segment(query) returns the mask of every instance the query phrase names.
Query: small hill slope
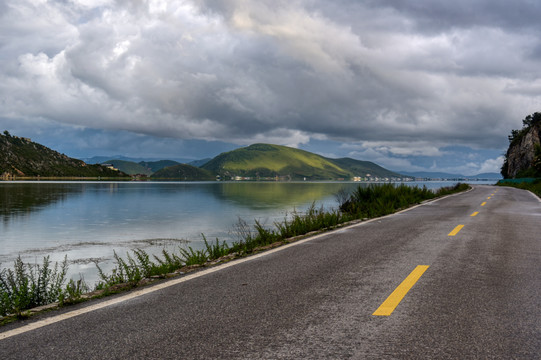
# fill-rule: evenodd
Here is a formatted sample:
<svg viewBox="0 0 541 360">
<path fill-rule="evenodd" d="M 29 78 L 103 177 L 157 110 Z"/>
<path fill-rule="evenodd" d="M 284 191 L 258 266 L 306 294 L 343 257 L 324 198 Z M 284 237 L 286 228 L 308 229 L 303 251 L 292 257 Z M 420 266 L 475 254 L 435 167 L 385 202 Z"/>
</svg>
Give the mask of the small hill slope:
<svg viewBox="0 0 541 360">
<path fill-rule="evenodd" d="M 171 166 L 178 165 L 179 163 L 175 161 L 171 160 L 145 161 L 138 162 L 116 159 L 111 160 L 107 160 L 106 163 L 112 164 L 116 168 L 123 172 L 130 175 L 145 175 L 149 176 L 158 171 L 164 168 Z"/>
<path fill-rule="evenodd" d="M 140 165 L 147 169 L 152 173 L 156 172 L 167 167 L 174 166 L 179 164 L 179 162 L 171 160 L 161 160 L 157 161 L 142 161 L 138 163 Z"/>
<path fill-rule="evenodd" d="M 367 175 L 381 177 L 402 177 L 402 175 L 384 168 L 374 163 L 369 161 L 365 161 L 357 160 L 349 158 L 342 158 L 338 159 L 330 159 L 331 161 L 345 169 L 354 176 L 366 177 Z"/>
<path fill-rule="evenodd" d="M 151 179 L 166 179 L 188 181 L 208 181 L 216 179 L 214 174 L 206 170 L 189 165 L 185 164 L 177 164 L 179 165 L 170 166 L 157 171 L 151 175 Z"/>
<path fill-rule="evenodd" d="M 115 177 L 127 176 L 124 173 L 112 170 L 100 165 L 89 165 L 80 160 L 72 158 L 25 138 L 10 135 L 6 130 L 3 135 L 0 135 L 0 176 L 4 179 L 9 179 L 15 177 Z"/>
<path fill-rule="evenodd" d="M 143 174 L 148 176 L 152 174 L 152 171 L 145 167 L 135 162 L 122 160 L 109 160 L 104 163 L 112 164 L 116 168 L 125 173 L 130 175 Z"/>
</svg>

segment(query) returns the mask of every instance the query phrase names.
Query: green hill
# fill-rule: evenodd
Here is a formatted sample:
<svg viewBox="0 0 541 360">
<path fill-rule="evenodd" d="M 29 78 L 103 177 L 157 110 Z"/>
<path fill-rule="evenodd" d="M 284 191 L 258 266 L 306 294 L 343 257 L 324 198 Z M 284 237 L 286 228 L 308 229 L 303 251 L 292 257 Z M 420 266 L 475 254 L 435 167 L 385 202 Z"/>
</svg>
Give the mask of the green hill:
<svg viewBox="0 0 541 360">
<path fill-rule="evenodd" d="M 142 161 L 138 163 L 133 161 L 130 161 L 114 159 L 115 160 L 108 160 L 104 163 L 112 164 L 116 168 L 125 173 L 131 175 L 143 174 L 149 176 L 158 171 L 167 167 L 168 167 L 180 164 L 177 162 L 172 160 L 148 161 Z"/>
<path fill-rule="evenodd" d="M 89 165 L 80 160 L 72 158 L 25 138 L 10 135 L 6 130 L 3 135 L 0 135 L 0 154 L 2 154 L 0 161 L 0 178 L 5 179 L 28 177 L 118 177 L 127 176 L 124 173 L 112 170 L 100 165 Z"/>
<path fill-rule="evenodd" d="M 357 160 L 349 158 L 341 158 L 339 159 L 328 159 L 336 164 L 345 169 L 354 176 L 365 177 L 369 174 L 372 176 L 387 178 L 396 177 L 402 177 L 403 175 L 393 172 L 382 167 L 374 163 L 369 161 L 365 161 Z"/>
<path fill-rule="evenodd" d="M 159 161 L 152 161 L 150 162 L 146 161 L 142 161 L 138 163 L 140 165 L 147 169 L 152 173 L 156 172 L 167 167 L 174 166 L 179 164 L 179 162 L 171 160 L 161 160 Z"/>
<path fill-rule="evenodd" d="M 375 177 L 399 177 L 400 175 L 385 169 L 373 163 L 346 158 L 342 159 L 330 159 L 305 151 L 284 146 L 264 144 L 255 144 L 250 146 L 221 154 L 201 167 L 226 179 L 238 176 L 256 179 L 267 178 L 277 178 L 296 180 L 325 180 L 350 179 L 356 176 L 363 177 L 369 175 Z"/>
<path fill-rule="evenodd" d="M 109 160 L 104 163 L 112 164 L 116 168 L 125 173 L 130 175 L 143 174 L 148 176 L 154 173 L 149 169 L 135 162 L 122 160 Z"/>
<path fill-rule="evenodd" d="M 150 176 L 153 179 L 166 179 L 186 181 L 206 181 L 215 180 L 216 178 L 214 174 L 206 170 L 189 165 L 185 164 L 180 164 L 168 167 L 159 170 Z"/>
<path fill-rule="evenodd" d="M 210 158 L 204 158 L 206 159 L 196 160 L 186 163 L 189 165 L 195 166 L 197 167 L 201 167 L 205 164 L 211 160 L 213 160 Z"/>
</svg>

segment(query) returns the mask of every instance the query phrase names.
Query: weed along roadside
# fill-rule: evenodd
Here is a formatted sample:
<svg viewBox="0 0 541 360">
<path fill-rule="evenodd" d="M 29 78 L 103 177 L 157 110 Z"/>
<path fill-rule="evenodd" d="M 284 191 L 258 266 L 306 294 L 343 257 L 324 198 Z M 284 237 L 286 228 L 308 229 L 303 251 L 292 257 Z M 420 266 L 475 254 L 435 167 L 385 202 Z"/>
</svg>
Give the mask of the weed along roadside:
<svg viewBox="0 0 541 360">
<path fill-rule="evenodd" d="M 169 252 L 163 249 L 161 256 L 151 256 L 141 249 L 132 250 L 124 258 L 114 252 L 115 266 L 111 272 L 107 274 L 96 264 L 100 279 L 92 292 L 82 279 L 66 281 L 67 258 L 60 264 L 51 265 L 49 258 L 45 257 L 42 265 L 34 265 L 24 264 L 19 256 L 15 261 L 13 269 L 1 269 L 0 274 L 0 325 L 26 318 L 38 312 L 56 308 L 154 283 L 161 280 L 191 272 L 203 267 L 212 266 L 263 251 L 319 233 L 352 224 L 352 223 L 391 214 L 428 200 L 468 190 L 470 186 L 466 184 L 459 184 L 434 191 L 425 188 L 412 187 L 405 185 L 380 184 L 367 187 L 359 187 L 350 194 L 338 194 L 339 209 L 330 211 L 320 208 L 314 204 L 304 213 L 293 212 L 282 221 L 274 223 L 274 228 L 265 228 L 257 219 L 253 228 L 240 219 L 237 225 L 238 240 L 228 244 L 224 241 L 207 241 L 203 234 L 204 249 L 179 248 L 177 252 Z"/>
<path fill-rule="evenodd" d="M 541 178 L 520 178 L 516 179 L 505 179 L 500 181 L 495 185 L 502 186 L 508 186 L 530 191 L 536 195 L 541 198 Z"/>
</svg>

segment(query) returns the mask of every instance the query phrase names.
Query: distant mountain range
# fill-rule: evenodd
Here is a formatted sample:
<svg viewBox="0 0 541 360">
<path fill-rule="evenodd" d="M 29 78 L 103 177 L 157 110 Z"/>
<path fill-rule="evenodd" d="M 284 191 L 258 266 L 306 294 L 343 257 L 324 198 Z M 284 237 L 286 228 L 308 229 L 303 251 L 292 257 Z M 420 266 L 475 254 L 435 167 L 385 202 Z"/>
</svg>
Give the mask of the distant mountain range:
<svg viewBox="0 0 541 360">
<path fill-rule="evenodd" d="M 221 179 L 226 180 L 347 180 L 398 179 L 405 176 L 417 178 L 462 179 L 478 178 L 489 179 L 500 179 L 501 175 L 494 173 L 480 174 L 476 176 L 466 176 L 454 174 L 430 172 L 394 172 L 368 161 L 362 161 L 349 158 L 331 159 L 306 151 L 279 145 L 257 144 L 223 153 L 212 159 L 203 159 L 186 164 L 171 160 L 143 160 L 118 156 L 112 158 L 104 157 L 95 157 L 87 160 L 108 165 L 89 164 L 77 159 L 70 158 L 46 147 L 33 142 L 29 139 L 13 136 L 6 132 L 0 136 L 0 149 L 3 155 L 0 161 L 0 174 L 4 178 L 19 177 L 114 177 L 139 175 L 157 179 L 176 179 L 192 181 Z"/>
<path fill-rule="evenodd" d="M 475 175 L 468 175 L 470 176 L 441 172 L 416 172 L 400 171 L 401 174 L 416 178 L 431 179 L 486 179 L 490 180 L 493 179 L 497 180 L 502 178 L 501 174 L 497 173 L 483 173 Z"/>
<path fill-rule="evenodd" d="M 108 156 L 95 156 L 87 158 L 79 158 L 88 164 L 95 164 L 110 163 L 111 160 L 120 160 L 138 163 L 143 162 L 156 162 L 161 161 L 164 159 L 156 158 L 140 158 L 128 157 L 121 155 L 112 155 Z M 193 159 L 179 158 L 175 158 L 173 159 L 169 159 L 169 161 L 173 161 L 177 163 L 189 163 L 194 161 Z"/>
<path fill-rule="evenodd" d="M 111 159 L 104 162 L 104 163 L 109 164 L 121 171 L 129 175 L 141 175 L 150 176 L 156 172 L 165 168 L 177 165 L 180 163 L 170 160 L 148 161 L 142 161 L 137 163 L 132 161 L 123 160 L 115 159 Z"/>
<path fill-rule="evenodd" d="M 174 161 L 158 161 L 154 162 L 146 161 L 136 162 L 118 159 L 107 159 L 107 163 L 130 175 L 144 175 L 159 179 L 210 180 L 218 178 L 226 180 L 234 179 L 265 180 L 335 180 L 340 179 L 349 180 L 355 177 L 364 178 L 394 178 L 401 177 L 401 175 L 383 168 L 371 162 L 346 158 L 338 159 L 330 159 L 305 151 L 284 146 L 265 144 L 255 144 L 250 146 L 223 153 L 212 159 L 205 159 L 187 164 L 180 164 Z"/>
</svg>

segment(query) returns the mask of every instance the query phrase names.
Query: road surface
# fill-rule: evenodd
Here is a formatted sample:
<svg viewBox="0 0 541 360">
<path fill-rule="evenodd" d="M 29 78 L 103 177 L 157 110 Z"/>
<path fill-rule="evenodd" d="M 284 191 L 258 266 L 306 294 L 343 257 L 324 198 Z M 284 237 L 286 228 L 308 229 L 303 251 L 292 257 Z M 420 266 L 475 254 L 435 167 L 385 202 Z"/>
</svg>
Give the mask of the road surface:
<svg viewBox="0 0 541 360">
<path fill-rule="evenodd" d="M 0 328 L 0 359 L 21 359 L 135 359 L 410 359 L 430 358 L 439 359 L 533 359 L 541 356 L 541 201 L 529 192 L 510 188 L 476 186 L 472 191 L 427 203 L 404 212 L 315 237 L 259 256 L 247 258 L 167 283 L 149 293 L 130 293 L 74 306 Z"/>
</svg>

